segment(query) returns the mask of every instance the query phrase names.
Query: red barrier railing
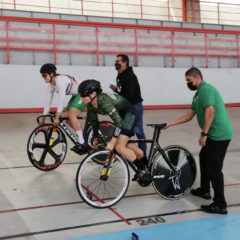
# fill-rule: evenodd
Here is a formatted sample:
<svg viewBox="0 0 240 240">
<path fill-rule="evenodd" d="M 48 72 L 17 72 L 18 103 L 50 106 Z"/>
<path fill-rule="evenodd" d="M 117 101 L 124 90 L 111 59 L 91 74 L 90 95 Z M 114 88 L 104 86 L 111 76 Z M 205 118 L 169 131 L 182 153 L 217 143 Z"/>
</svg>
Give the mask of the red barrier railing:
<svg viewBox="0 0 240 240">
<path fill-rule="evenodd" d="M 176 67 L 176 63 L 185 57 L 187 58 L 191 57 L 205 62 L 203 67 L 211 67 L 213 61 L 217 58 L 226 59 L 230 59 L 236 63 L 231 67 L 240 67 L 239 46 L 239 37 L 240 31 L 219 30 L 190 28 L 165 27 L 128 24 L 121 24 L 62 20 L 44 19 L 4 16 L 0 16 L 0 51 L 5 52 L 5 62 L 8 64 L 12 63 L 11 56 L 12 52 L 25 52 L 27 51 L 52 53 L 52 61 L 56 64 L 58 63 L 61 53 L 73 53 L 81 55 L 88 54 L 95 58 L 96 66 L 104 65 L 102 59 L 104 55 L 115 55 L 121 52 L 135 57 L 135 66 L 139 66 L 141 59 L 145 56 L 156 56 L 167 57 L 170 62 L 169 67 Z"/>
<path fill-rule="evenodd" d="M 233 4 L 226 0 L 225 1 L 195 0 L 188 0 L 176 1 L 164 0 L 160 1 L 150 0 L 132 0 L 132 2 L 121 3 L 117 0 L 61 0 L 61 2 L 69 5 L 68 7 L 64 7 L 56 6 L 54 0 L 48 0 L 44 6 L 41 2 L 36 1 L 37 5 L 32 2 L 34 1 L 27 1 L 24 3 L 17 0 L 2 0 L 0 4 L 2 8 L 17 10 L 44 11 L 42 12 L 61 13 L 84 15 L 104 16 L 111 17 L 122 17 L 142 19 L 149 19 L 173 21 L 189 21 L 203 23 L 226 24 L 240 25 L 240 3 Z M 191 14 L 193 18 L 187 18 L 187 14 Z M 199 3 L 199 9 L 194 5 Z M 186 4 L 188 3 L 187 11 L 186 8 Z M 75 5 L 71 8 L 71 4 Z"/>
<path fill-rule="evenodd" d="M 240 3 L 230 3 L 226 0 L 226 2 L 213 1 L 203 0 L 199 1 L 193 0 L 183 0 L 186 2 L 192 3 L 188 9 L 192 14 L 192 22 L 206 23 L 221 24 L 225 24 L 240 25 L 240 16 L 239 18 L 240 10 Z M 199 2 L 199 9 L 196 9 L 196 7 L 194 3 L 197 3 L 195 2 Z"/>
</svg>

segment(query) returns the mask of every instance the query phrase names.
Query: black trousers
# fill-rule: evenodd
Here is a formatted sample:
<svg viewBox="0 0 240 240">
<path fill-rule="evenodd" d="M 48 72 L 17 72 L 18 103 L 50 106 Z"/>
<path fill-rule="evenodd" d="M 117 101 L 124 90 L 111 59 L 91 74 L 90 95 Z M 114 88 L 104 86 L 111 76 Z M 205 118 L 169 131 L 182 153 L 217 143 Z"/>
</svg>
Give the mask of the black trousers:
<svg viewBox="0 0 240 240">
<path fill-rule="evenodd" d="M 200 171 L 201 175 L 200 180 L 200 185 L 201 189 L 205 192 L 210 192 L 210 182 L 211 182 L 214 192 L 214 196 L 213 200 L 215 204 L 221 208 L 226 208 L 227 204 L 224 195 L 224 179 L 222 170 L 223 166 L 223 163 L 224 159 L 230 140 L 219 141 L 215 141 L 208 138 L 207 137 L 206 144 L 201 150 L 199 155 L 200 165 Z"/>
</svg>

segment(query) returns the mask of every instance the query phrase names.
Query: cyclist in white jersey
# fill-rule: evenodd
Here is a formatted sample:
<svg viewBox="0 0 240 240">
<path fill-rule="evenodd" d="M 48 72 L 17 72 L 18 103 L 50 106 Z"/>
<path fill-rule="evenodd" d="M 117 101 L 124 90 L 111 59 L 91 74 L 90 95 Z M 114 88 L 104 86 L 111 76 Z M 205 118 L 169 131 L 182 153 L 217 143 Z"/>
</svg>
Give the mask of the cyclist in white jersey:
<svg viewBox="0 0 240 240">
<path fill-rule="evenodd" d="M 59 95 L 59 99 L 57 107 L 57 111 L 54 120 L 53 124 L 55 125 L 59 124 L 59 118 L 63 112 L 65 100 L 68 95 L 72 96 L 66 108 L 67 115 L 69 119 L 68 123 L 75 131 L 78 138 L 78 143 L 71 149 L 77 153 L 82 154 L 86 153 L 88 148 L 87 144 L 85 144 L 83 136 L 83 131 L 80 122 L 77 118 L 84 110 L 86 104 L 83 103 L 78 92 L 78 86 L 77 82 L 73 77 L 63 74 L 56 74 L 57 69 L 55 65 L 50 63 L 46 63 L 41 67 L 40 72 L 42 76 L 47 84 L 47 93 L 46 100 L 43 113 L 44 115 L 49 114 L 54 94 L 56 91 Z M 45 124 L 45 118 L 41 118 L 40 124 Z"/>
</svg>

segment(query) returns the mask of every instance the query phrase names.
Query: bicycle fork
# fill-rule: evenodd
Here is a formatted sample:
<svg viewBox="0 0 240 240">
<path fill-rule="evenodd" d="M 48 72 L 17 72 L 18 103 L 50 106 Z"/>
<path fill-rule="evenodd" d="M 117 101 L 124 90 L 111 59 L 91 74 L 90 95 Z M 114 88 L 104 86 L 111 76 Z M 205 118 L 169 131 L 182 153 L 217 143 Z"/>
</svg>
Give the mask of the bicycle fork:
<svg viewBox="0 0 240 240">
<path fill-rule="evenodd" d="M 107 159 L 106 159 L 102 170 L 101 173 L 100 179 L 106 181 L 110 175 L 112 168 L 113 165 L 116 159 L 116 154 L 114 153 L 110 153 L 107 155 Z"/>
<path fill-rule="evenodd" d="M 52 146 L 54 141 L 55 141 L 55 137 L 57 130 L 57 128 L 53 128 L 49 142 L 49 146 Z"/>
</svg>

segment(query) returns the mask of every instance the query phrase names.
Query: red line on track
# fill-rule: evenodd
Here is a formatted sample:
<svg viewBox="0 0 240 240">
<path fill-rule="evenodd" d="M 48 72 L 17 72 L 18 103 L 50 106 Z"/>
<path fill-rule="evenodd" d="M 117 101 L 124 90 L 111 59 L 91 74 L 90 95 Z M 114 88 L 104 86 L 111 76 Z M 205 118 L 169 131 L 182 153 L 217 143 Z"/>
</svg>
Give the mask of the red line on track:
<svg viewBox="0 0 240 240">
<path fill-rule="evenodd" d="M 14 209 L 12 209 L 0 210 L 0 214 L 3 213 L 15 212 L 19 211 L 23 211 L 37 209 L 53 207 L 63 206 L 77 204 L 85 203 L 82 201 L 78 201 L 76 202 L 72 202 L 62 203 L 54 204 L 44 205 L 29 207 Z M 126 196 L 123 198 L 138 197 L 143 196 L 156 195 L 156 193 L 147 193 L 149 194 L 145 194 L 133 195 Z M 118 214 L 115 210 L 111 208 L 111 212 L 112 211 L 118 215 Z M 121 218 L 123 218 L 120 215 L 118 216 Z"/>
<path fill-rule="evenodd" d="M 109 209 L 117 216 L 121 219 L 127 224 L 130 225 L 132 225 L 127 219 L 123 218 L 120 214 L 110 207 Z"/>
<path fill-rule="evenodd" d="M 14 212 L 28 210 L 38 209 L 52 207 L 62 206 L 67 205 L 71 205 L 76 204 L 83 203 L 83 201 L 77 201 L 79 202 L 75 202 L 61 203 L 56 204 L 44 205 L 36 206 L 23 208 L 13 209 L 0 210 L 0 213 L 5 213 Z"/>
<path fill-rule="evenodd" d="M 76 202 L 72 202 L 62 203 L 54 204 L 44 205 L 29 207 L 24 208 L 12 209 L 0 210 L 0 214 L 3 213 L 7 213 L 20 211 L 37 209 L 53 207 L 64 206 L 69 205 L 85 203 L 82 201 L 78 201 Z M 145 193 L 147 194 L 143 194 L 129 195 L 123 197 L 125 198 L 139 197 L 144 196 L 155 195 L 158 193 Z M 110 206 L 109 210 L 110 210 L 121 219 L 126 223 L 129 225 L 131 225 L 131 223 L 130 223 L 118 213 L 113 209 Z M 232 184 L 228 184 L 224 185 L 225 187 L 236 186 L 240 186 L 240 183 L 234 183 Z"/>
<path fill-rule="evenodd" d="M 119 214 L 121 213 L 119 213 L 112 208 L 110 206 L 108 209 L 118 217 L 123 220 L 126 224 L 131 225 L 131 223 L 121 215 Z M 69 176 L 72 180 L 76 182 L 76 178 L 73 177 L 66 169 L 62 168 L 60 168 L 65 174 Z"/>
<path fill-rule="evenodd" d="M 223 185 L 226 187 L 231 186 L 239 186 L 240 184 L 240 183 L 235 183 L 231 184 L 227 184 Z"/>
</svg>

